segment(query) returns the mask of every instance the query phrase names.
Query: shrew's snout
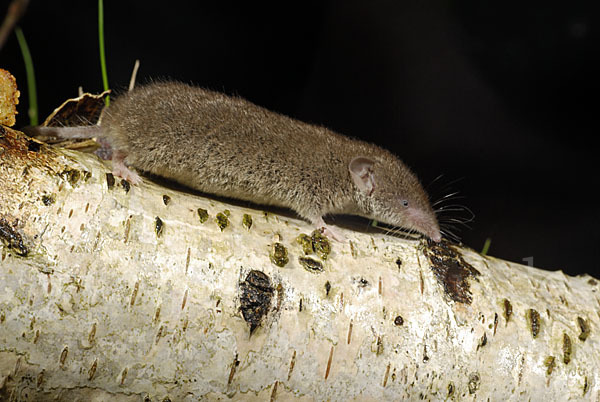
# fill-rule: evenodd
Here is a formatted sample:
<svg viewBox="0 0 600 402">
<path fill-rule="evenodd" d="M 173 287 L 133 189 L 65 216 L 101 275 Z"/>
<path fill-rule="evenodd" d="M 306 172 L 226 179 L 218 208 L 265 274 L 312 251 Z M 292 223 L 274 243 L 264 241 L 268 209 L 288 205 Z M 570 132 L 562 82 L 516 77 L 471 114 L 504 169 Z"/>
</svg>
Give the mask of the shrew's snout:
<svg viewBox="0 0 600 402">
<path fill-rule="evenodd" d="M 436 242 L 440 242 L 442 238 L 437 220 L 433 214 L 417 209 L 413 208 L 409 208 L 407 212 L 409 224 L 414 229 L 425 235 L 431 239 Z"/>
</svg>

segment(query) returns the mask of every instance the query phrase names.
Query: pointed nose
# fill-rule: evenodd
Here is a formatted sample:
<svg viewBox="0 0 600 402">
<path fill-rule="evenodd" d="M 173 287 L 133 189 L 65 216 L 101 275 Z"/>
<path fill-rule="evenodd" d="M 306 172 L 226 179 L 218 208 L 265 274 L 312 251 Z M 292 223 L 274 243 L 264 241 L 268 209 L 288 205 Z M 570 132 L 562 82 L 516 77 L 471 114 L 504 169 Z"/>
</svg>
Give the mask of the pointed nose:
<svg viewBox="0 0 600 402">
<path fill-rule="evenodd" d="M 440 242 L 442 238 L 437 220 L 434 215 L 418 209 L 414 209 L 410 208 L 408 211 L 409 220 L 413 228 L 417 230 L 431 239 L 436 242 Z"/>
<path fill-rule="evenodd" d="M 441 234 L 439 230 L 437 230 L 427 236 L 430 237 L 433 241 L 437 242 L 440 242 L 442 238 Z"/>
</svg>

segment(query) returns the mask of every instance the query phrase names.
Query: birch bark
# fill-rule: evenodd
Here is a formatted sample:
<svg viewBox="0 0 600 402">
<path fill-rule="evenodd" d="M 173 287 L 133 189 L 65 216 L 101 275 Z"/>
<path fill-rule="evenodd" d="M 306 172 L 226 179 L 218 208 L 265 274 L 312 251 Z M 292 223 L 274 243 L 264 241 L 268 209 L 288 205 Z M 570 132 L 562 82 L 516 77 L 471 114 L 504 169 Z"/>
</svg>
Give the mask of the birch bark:
<svg viewBox="0 0 600 402">
<path fill-rule="evenodd" d="M 0 127 L 0 308 L 0 400 L 172 400 L 334 400 L 599 400 L 600 378 L 598 281 L 589 276 L 570 277 L 479 255 L 474 250 L 346 230 L 347 243 L 332 242 L 330 255 L 305 254 L 312 242 L 297 243 L 296 237 L 313 232 L 307 222 L 233 205 L 154 184 L 149 180 L 126 191 L 118 179 L 113 182 L 106 166 L 94 156 L 42 145 L 8 128 Z"/>
</svg>

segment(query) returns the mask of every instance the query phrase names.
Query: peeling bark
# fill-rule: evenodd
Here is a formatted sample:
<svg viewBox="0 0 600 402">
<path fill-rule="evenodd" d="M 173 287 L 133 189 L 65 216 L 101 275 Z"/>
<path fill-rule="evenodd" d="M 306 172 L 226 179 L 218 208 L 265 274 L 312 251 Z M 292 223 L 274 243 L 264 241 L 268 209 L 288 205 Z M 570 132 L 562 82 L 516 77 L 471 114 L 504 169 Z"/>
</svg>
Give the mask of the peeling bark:
<svg viewBox="0 0 600 402">
<path fill-rule="evenodd" d="M 599 320 L 598 282 L 589 276 L 569 277 L 560 272 L 548 272 L 483 256 L 469 249 L 344 230 L 348 243 L 332 242 L 330 254 L 316 255 L 310 239 L 311 228 L 304 222 L 233 205 L 159 186 L 147 180 L 140 186 L 130 188 L 107 173 L 107 167 L 94 156 L 50 147 L 0 126 L 0 398 L 4 400 L 173 400 L 420 400 L 598 400 L 600 387 Z"/>
</svg>

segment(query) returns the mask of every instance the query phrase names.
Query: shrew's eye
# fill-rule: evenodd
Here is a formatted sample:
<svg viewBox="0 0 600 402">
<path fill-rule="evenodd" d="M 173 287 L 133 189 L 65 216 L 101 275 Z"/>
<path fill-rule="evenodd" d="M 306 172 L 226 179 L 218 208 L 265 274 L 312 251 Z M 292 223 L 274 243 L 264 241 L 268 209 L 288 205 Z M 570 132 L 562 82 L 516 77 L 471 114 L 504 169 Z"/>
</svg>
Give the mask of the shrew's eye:
<svg viewBox="0 0 600 402">
<path fill-rule="evenodd" d="M 405 207 L 408 207 L 409 203 L 408 200 L 401 200 L 401 204 Z"/>
</svg>

